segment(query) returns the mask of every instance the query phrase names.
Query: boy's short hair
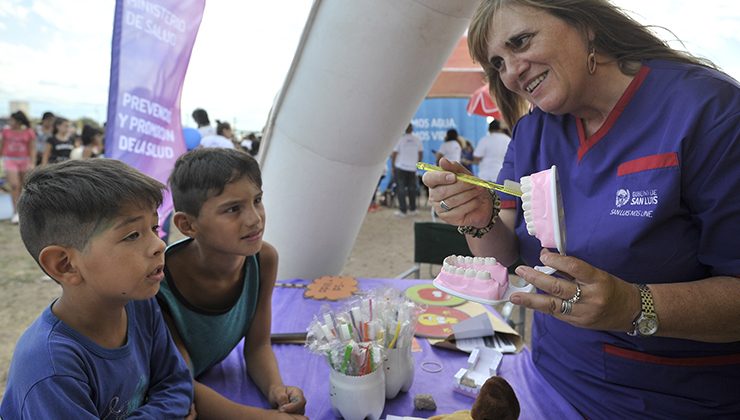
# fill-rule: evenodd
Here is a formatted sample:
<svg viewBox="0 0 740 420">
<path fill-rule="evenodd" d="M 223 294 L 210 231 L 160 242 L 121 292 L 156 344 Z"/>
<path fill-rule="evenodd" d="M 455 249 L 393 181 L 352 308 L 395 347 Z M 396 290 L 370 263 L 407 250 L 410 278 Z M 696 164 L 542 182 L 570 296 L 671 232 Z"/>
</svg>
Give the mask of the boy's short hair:
<svg viewBox="0 0 740 420">
<path fill-rule="evenodd" d="M 179 157 L 169 178 L 169 182 L 175 210 L 197 217 L 204 202 L 211 197 L 221 194 L 227 184 L 246 177 L 261 189 L 262 181 L 259 165 L 255 159 L 245 152 L 236 149 L 216 148 L 197 148 L 186 153 Z"/>
<path fill-rule="evenodd" d="M 114 219 L 129 205 L 156 208 L 162 203 L 163 184 L 118 160 L 108 159 L 92 159 L 88 160 L 72 160 L 38 168 L 31 172 L 25 182 L 18 204 L 21 237 L 28 251 L 38 263 L 40 251 L 52 244 L 83 250 L 93 236 L 110 226 Z"/>
</svg>

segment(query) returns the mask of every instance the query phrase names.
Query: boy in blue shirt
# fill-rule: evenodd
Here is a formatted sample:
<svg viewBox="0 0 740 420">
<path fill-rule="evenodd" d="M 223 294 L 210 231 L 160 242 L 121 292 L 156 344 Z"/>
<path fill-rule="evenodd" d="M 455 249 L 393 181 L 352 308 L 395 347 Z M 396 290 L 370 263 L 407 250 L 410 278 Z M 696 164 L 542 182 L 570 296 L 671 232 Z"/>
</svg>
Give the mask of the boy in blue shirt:
<svg viewBox="0 0 740 420">
<path fill-rule="evenodd" d="M 29 175 L 18 205 L 21 237 L 27 249 L 44 271 L 62 287 L 62 295 L 49 306 L 23 334 L 16 346 L 10 368 L 6 392 L 0 408 L 2 419 L 92 418 L 194 418 L 195 412 L 190 412 L 193 391 L 191 377 L 168 332 L 155 299 L 163 274 L 165 245 L 158 236 L 157 206 L 161 203 L 163 185 L 119 161 L 104 159 L 70 161 L 40 168 Z"/>
<path fill-rule="evenodd" d="M 305 400 L 301 389 L 283 384 L 270 340 L 271 316 L 271 298 L 276 277 L 278 256 L 275 248 L 262 240 L 266 212 L 262 203 L 261 174 L 257 162 L 245 152 L 219 148 L 206 148 L 190 151 L 178 159 L 169 180 L 176 212 L 173 218 L 174 225 L 188 238 L 169 246 L 166 252 L 165 280 L 159 293 L 158 298 L 170 330 L 182 354 L 191 367 L 195 380 L 195 404 L 201 418 L 303 418 Z M 244 337 L 244 353 L 248 374 L 276 411 L 241 405 L 227 399 L 197 380 L 202 373 L 225 358 Z"/>
</svg>

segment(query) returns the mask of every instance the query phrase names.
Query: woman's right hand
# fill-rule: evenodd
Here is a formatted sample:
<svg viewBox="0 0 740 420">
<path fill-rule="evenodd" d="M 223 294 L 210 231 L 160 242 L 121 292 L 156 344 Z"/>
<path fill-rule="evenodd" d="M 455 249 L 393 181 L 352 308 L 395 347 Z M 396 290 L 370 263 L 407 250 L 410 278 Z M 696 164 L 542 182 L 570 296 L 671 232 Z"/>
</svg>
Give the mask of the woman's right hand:
<svg viewBox="0 0 740 420">
<path fill-rule="evenodd" d="M 487 226 L 491 220 L 493 207 L 489 192 L 483 188 L 459 181 L 455 177 L 455 173 L 471 174 L 468 170 L 458 162 L 452 162 L 443 157 L 439 162 L 439 166 L 447 172 L 433 171 L 426 172 L 421 179 L 429 189 L 429 199 L 439 217 L 447 223 L 459 226 L 472 226 L 481 228 Z M 450 210 L 446 210 L 439 205 L 443 201 Z"/>
</svg>

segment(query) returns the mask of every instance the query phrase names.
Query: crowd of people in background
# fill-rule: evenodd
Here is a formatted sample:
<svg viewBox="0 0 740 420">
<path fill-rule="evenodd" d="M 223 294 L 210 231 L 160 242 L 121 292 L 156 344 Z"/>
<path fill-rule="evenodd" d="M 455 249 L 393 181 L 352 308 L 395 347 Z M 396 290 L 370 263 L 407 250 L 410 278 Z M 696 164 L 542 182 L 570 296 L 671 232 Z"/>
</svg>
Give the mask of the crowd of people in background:
<svg viewBox="0 0 740 420">
<path fill-rule="evenodd" d="M 11 194 L 13 206 L 12 223 L 19 223 L 15 208 L 26 174 L 35 167 L 61 162 L 72 159 L 88 159 L 104 156 L 104 126 L 89 120 L 72 121 L 48 111 L 43 113 L 39 121 L 34 122 L 22 111 L 16 111 L 7 119 L 0 136 L 0 156 L 3 162 L 0 186 Z M 414 164 L 422 159 L 423 148 L 419 139 L 412 134 L 414 128 L 409 125 L 410 131 L 399 140 L 405 147 L 396 147 L 390 159 L 392 171 L 385 191 L 375 191 L 369 211 L 377 211 L 381 204 L 391 207 L 397 202 L 396 216 L 417 215 L 416 199 L 424 188 L 420 183 Z M 501 166 L 508 144 L 508 132 L 501 128 L 499 121 L 493 120 L 489 126 L 489 134 L 479 140 L 476 146 L 453 129 L 447 131 L 443 144 L 435 154 L 435 163 L 443 157 L 460 162 L 472 172 L 478 172 L 483 179 L 494 180 Z M 229 122 L 215 119 L 213 125 L 207 111 L 198 107 L 192 113 L 192 117 L 197 126 L 198 142 L 187 147 L 216 147 L 242 150 L 254 156 L 260 151 L 261 133 L 248 132 L 239 137 Z M 378 201 L 375 195 L 382 195 Z"/>
<path fill-rule="evenodd" d="M 25 176 L 35 167 L 61 162 L 72 159 L 88 159 L 104 156 L 104 126 L 88 119 L 73 121 L 57 115 L 50 111 L 44 112 L 39 121 L 33 121 L 21 110 L 12 113 L 6 121 L 0 121 L 2 132 L 0 136 L 0 157 L 2 161 L 0 168 L 0 187 L 10 193 L 13 207 L 12 223 L 18 224 L 18 216 L 15 210 Z M 258 133 L 251 132 L 244 134 L 240 140 L 229 123 L 215 119 L 216 127 L 212 126 L 206 110 L 200 108 L 193 111 L 192 116 L 197 125 L 201 137 L 198 147 L 222 147 L 242 150 L 253 156 L 258 153 L 261 137 Z"/>
<path fill-rule="evenodd" d="M 50 164 L 72 159 L 86 159 L 101 155 L 103 150 L 103 132 L 102 127 L 81 121 L 74 123 L 65 118 L 59 117 L 50 112 L 44 112 L 39 122 L 34 124 L 24 112 L 19 110 L 12 113 L 3 128 L 0 137 L 0 154 L 5 181 L 3 187 L 10 192 L 14 211 L 11 220 L 13 224 L 18 224 L 18 216 L 15 210 L 25 176 L 37 166 Z"/>
<path fill-rule="evenodd" d="M 22 111 L 15 111 L 6 122 L 0 122 L 4 126 L 0 138 L 0 155 L 3 164 L 0 172 L 0 186 L 11 194 L 13 205 L 12 223 L 17 223 L 18 219 L 15 208 L 25 176 L 33 167 L 56 163 L 71 159 L 86 159 L 104 156 L 104 126 L 87 119 L 73 121 L 48 111 L 43 113 L 39 121 L 34 122 Z M 443 157 L 460 162 L 472 172 L 478 171 L 483 179 L 494 180 L 501 166 L 508 143 L 508 135 L 500 126 L 499 122 L 494 120 L 489 127 L 489 134 L 480 140 L 476 146 L 453 129 L 447 131 L 444 142 L 435 155 L 436 162 Z M 400 217 L 416 214 L 416 198 L 425 187 L 421 186 L 414 166 L 403 162 L 421 161 L 422 157 L 418 155 L 423 150 L 420 139 L 410 150 L 396 147 L 390 160 L 392 170 L 386 191 L 375 191 L 369 211 L 379 210 L 381 204 L 391 207 L 397 200 L 399 209 L 395 213 Z M 195 147 L 216 147 L 242 150 L 254 156 L 260 151 L 261 133 L 247 132 L 239 136 L 229 122 L 215 119 L 213 125 L 207 111 L 199 107 L 190 114 L 197 127 L 197 142 L 188 144 L 188 149 Z M 400 140 L 410 145 L 409 140 L 416 136 L 407 132 Z M 375 195 L 382 195 L 378 201 Z"/>
</svg>

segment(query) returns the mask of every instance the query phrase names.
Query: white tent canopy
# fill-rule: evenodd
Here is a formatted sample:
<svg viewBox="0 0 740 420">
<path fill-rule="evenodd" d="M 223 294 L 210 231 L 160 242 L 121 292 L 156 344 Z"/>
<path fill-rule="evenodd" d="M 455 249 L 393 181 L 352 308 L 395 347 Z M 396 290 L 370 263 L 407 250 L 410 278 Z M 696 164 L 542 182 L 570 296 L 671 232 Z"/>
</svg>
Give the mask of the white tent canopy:
<svg viewBox="0 0 740 420">
<path fill-rule="evenodd" d="M 313 278 L 340 272 L 352 248 L 386 159 L 463 33 L 479 0 L 405 0 L 316 0 L 314 4 L 284 86 L 275 103 L 269 120 L 260 159 L 262 164 L 266 208 L 268 214 L 265 239 L 276 246 L 280 253 L 278 278 Z"/>
</svg>

